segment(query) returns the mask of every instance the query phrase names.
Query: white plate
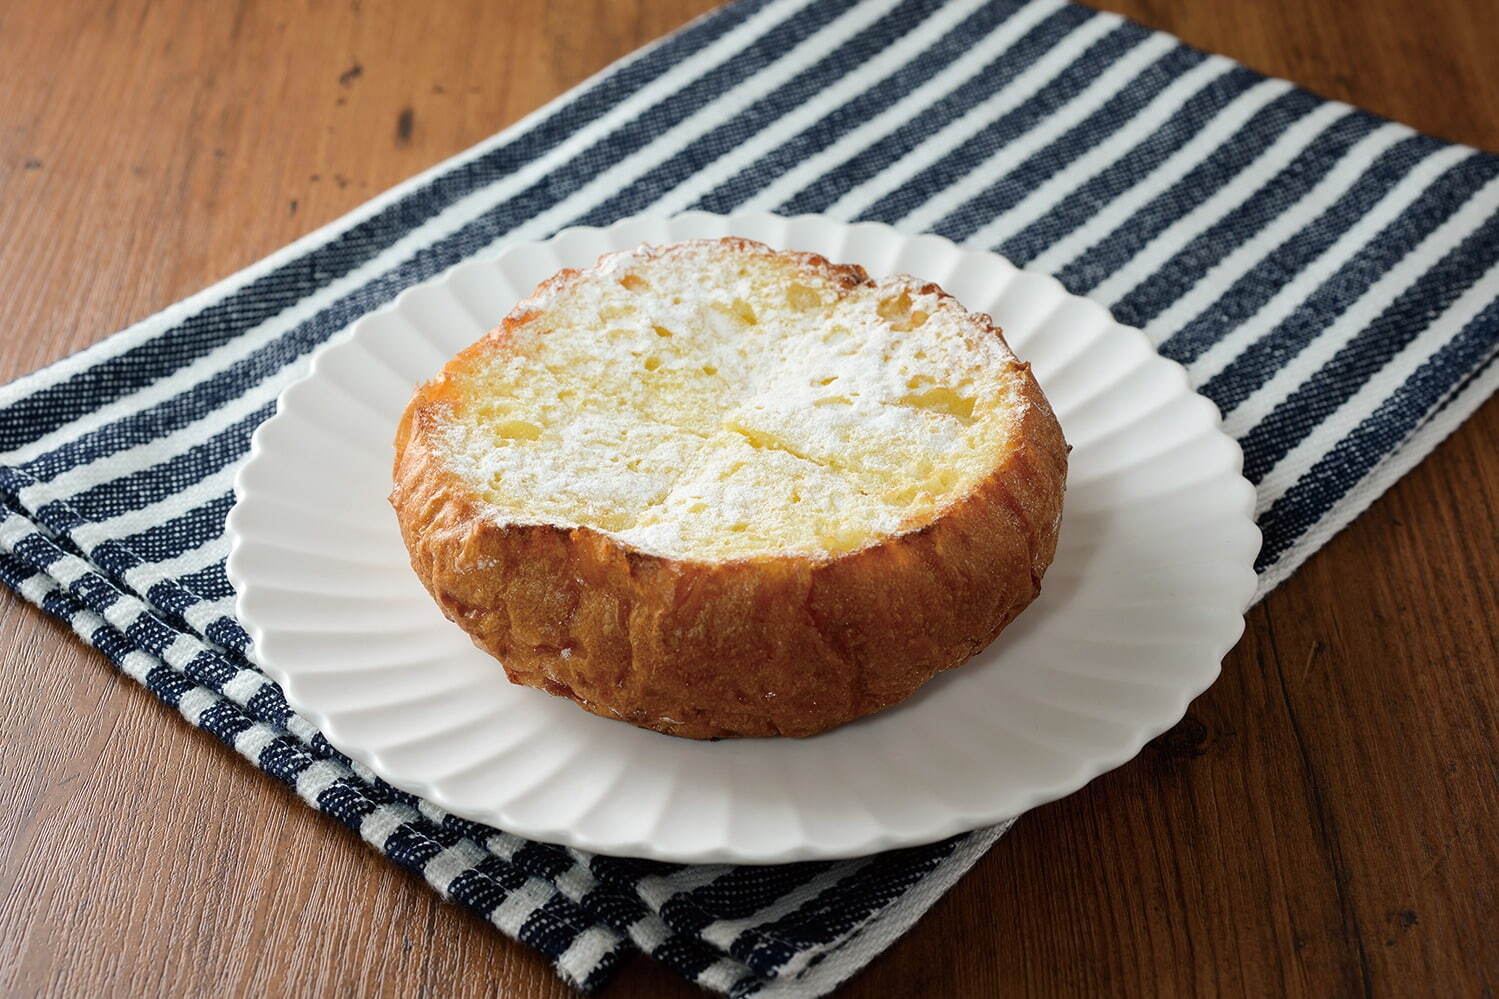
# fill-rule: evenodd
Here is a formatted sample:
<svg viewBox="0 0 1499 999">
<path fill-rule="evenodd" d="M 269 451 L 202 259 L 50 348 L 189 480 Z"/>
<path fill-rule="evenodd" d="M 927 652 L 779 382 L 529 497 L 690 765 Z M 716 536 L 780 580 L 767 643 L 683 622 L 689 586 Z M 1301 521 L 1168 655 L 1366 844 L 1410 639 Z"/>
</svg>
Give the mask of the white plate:
<svg viewBox="0 0 1499 999">
<path fill-rule="evenodd" d="M 257 661 L 334 745 L 393 784 L 457 814 L 524 836 L 606 853 L 691 862 L 772 862 L 850 856 L 937 839 L 1004 819 L 1063 795 L 1132 758 L 1147 740 L 1171 726 L 1217 675 L 1220 661 L 1242 632 L 1260 539 L 1237 444 L 1222 432 L 1216 407 L 1192 391 L 1182 367 L 1159 357 L 1140 331 L 1118 325 L 1101 305 L 1067 294 L 1056 281 L 931 235 L 911 237 L 876 223 L 844 224 L 823 218 L 689 213 L 668 219 L 632 218 L 603 229 L 581 228 L 464 263 L 362 319 L 316 357 L 309 375 L 282 394 L 277 414 L 255 432 L 251 457 L 237 477 L 228 570 Z M 861 264 L 876 277 L 900 271 L 938 282 L 970 308 L 992 313 L 1018 355 L 1031 361 L 1073 447 L 1060 547 L 1039 599 L 990 648 L 960 669 L 941 675 L 903 705 L 812 739 L 689 742 L 586 714 L 570 702 L 508 683 L 497 665 L 441 614 L 413 574 L 387 499 L 394 427 L 413 387 L 500 319 L 534 285 L 563 266 L 585 266 L 610 250 L 728 233 Z"/>
</svg>

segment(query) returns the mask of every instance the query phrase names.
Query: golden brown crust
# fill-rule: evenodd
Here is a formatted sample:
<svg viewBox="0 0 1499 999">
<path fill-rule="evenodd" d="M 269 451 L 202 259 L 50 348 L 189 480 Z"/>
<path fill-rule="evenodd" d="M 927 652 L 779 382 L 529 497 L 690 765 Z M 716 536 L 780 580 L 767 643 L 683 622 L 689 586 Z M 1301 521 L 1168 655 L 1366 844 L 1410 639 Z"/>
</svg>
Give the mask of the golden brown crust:
<svg viewBox="0 0 1499 999">
<path fill-rule="evenodd" d="M 435 439 L 438 413 L 449 404 L 448 379 L 442 374 L 418 389 L 399 424 L 391 499 L 416 572 L 446 614 L 501 662 L 510 680 L 571 698 L 587 710 L 674 735 L 696 738 L 815 734 L 902 701 L 938 672 L 959 665 L 989 644 L 1035 597 L 1058 540 L 1068 447 L 1029 366 L 1015 362 L 1023 406 L 1007 449 L 981 484 L 920 528 L 841 556 L 781 556 L 715 563 L 673 559 L 643 552 L 589 527 L 501 524 L 487 516 L 482 501 L 441 458 Z M 525 301 L 500 327 L 452 360 L 446 372 L 497 346 L 528 315 Z M 805 253 L 802 263 L 835 273 L 848 288 L 869 281 L 864 272 Z M 578 275 L 564 270 L 538 289 L 537 296 Z"/>
</svg>

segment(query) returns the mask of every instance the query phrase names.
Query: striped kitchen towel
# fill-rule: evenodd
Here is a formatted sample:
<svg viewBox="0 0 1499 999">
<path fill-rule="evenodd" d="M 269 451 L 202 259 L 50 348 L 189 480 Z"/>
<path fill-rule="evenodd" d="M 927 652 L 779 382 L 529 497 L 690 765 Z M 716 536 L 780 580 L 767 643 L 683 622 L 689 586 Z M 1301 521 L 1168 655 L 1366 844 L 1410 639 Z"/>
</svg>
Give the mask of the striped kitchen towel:
<svg viewBox="0 0 1499 999">
<path fill-rule="evenodd" d="M 689 867 L 587 855 L 476 826 L 393 789 L 338 754 L 249 661 L 223 566 L 232 477 L 253 431 L 320 343 L 415 282 L 504 243 L 643 212 L 751 207 L 875 219 L 993 249 L 1107 304 L 1123 322 L 1140 326 L 1222 408 L 1259 492 L 1262 591 L 1276 585 L 1495 389 L 1499 320 L 1499 159 L 1428 137 L 1184 46 L 1170 37 L 1061 0 L 738 0 L 619 64 L 508 130 L 195 297 L 0 392 L 0 575 L 174 707 L 461 905 L 547 955 L 570 983 L 592 988 L 633 948 L 645 951 L 691 981 L 735 995 L 816 996 L 855 972 L 903 931 L 1002 834 L 1002 828 L 855 861 L 753 868 Z"/>
</svg>

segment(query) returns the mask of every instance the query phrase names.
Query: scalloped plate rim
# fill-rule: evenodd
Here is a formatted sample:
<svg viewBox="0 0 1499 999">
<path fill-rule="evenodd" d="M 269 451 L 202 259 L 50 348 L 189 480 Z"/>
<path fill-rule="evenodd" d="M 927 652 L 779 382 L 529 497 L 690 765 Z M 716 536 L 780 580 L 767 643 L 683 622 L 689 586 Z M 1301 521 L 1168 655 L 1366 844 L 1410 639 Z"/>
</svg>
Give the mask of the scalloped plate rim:
<svg viewBox="0 0 1499 999">
<path fill-rule="evenodd" d="M 1244 633 L 1244 613 L 1252 603 L 1256 578 L 1251 566 L 1261 539 L 1253 520 L 1255 490 L 1241 475 L 1243 451 L 1224 431 L 1217 408 L 1192 390 L 1187 372 L 1180 364 L 1161 356 L 1141 330 L 1119 323 L 1102 304 L 1068 292 L 1054 276 L 1021 268 L 995 253 L 963 247 L 933 233 L 908 234 L 878 221 L 846 223 L 816 215 L 781 216 L 763 212 L 738 212 L 725 216 L 694 210 L 670 216 L 634 215 L 603 226 L 568 226 L 546 239 L 515 243 L 474 255 L 430 279 L 403 290 L 393 300 L 363 316 L 316 349 L 304 375 L 280 392 L 275 413 L 254 430 L 247 458 L 234 477 L 235 503 L 225 523 L 230 547 L 225 570 L 235 591 L 235 613 L 253 642 L 248 657 L 283 687 L 289 706 L 315 725 L 334 747 L 402 790 L 417 794 L 453 814 L 502 828 L 517 835 L 594 852 L 676 862 L 762 864 L 861 856 L 887 849 L 928 843 L 1007 820 L 1037 806 L 1071 794 L 1099 776 L 1132 760 L 1150 740 L 1181 720 L 1189 704 L 1218 678 L 1222 659 Z M 1088 757 L 1065 779 L 1010 796 L 1002 808 L 961 810 L 948 806 L 946 818 L 924 824 L 919 832 L 885 830 L 832 844 L 814 841 L 806 832 L 796 845 L 768 851 L 725 842 L 704 842 L 690 848 L 664 848 L 652 839 L 602 839 L 569 826 L 517 821 L 501 807 L 479 812 L 465 807 L 429 779 L 391 772 L 379 754 L 342 735 L 336 718 L 295 695 L 295 676 L 259 653 L 268 636 L 255 614 L 256 580 L 244 571 L 244 553 L 253 543 L 242 528 L 248 503 L 255 498 L 245 484 L 252 468 L 276 453 L 267 449 L 266 438 L 278 421 L 299 415 L 285 404 L 290 396 L 321 376 L 332 352 L 356 341 L 385 315 L 399 312 L 414 298 L 440 286 L 451 289 L 455 274 L 467 268 L 500 267 L 507 259 L 586 234 L 610 242 L 609 252 L 638 244 L 639 240 L 620 241 L 620 235 L 655 223 L 664 226 L 686 222 L 732 234 L 750 224 L 759 226 L 830 225 L 847 231 L 878 231 L 903 241 L 928 240 L 960 258 L 983 258 L 986 266 L 1002 265 L 1010 280 L 1042 281 L 1060 305 L 1084 302 L 1115 337 L 1134 337 L 1150 353 L 1145 365 L 1170 367 L 1177 391 L 1195 396 L 1203 404 L 1212 429 L 1233 448 L 1233 473 L 1241 490 L 1240 514 L 1245 528 L 1236 622 L 1217 637 L 1211 662 L 1193 682 L 1175 686 L 1177 697 L 1169 716 L 1138 727 L 1133 737 L 1115 751 Z"/>
</svg>

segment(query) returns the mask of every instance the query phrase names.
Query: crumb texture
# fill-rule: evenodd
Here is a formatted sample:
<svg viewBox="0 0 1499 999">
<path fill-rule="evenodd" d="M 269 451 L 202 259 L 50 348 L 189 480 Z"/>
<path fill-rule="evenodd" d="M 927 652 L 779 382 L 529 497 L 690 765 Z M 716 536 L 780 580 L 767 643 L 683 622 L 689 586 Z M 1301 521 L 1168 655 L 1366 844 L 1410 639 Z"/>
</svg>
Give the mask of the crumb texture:
<svg viewBox="0 0 1499 999">
<path fill-rule="evenodd" d="M 450 463 L 487 503 L 497 521 L 593 527 L 639 549 L 671 557 L 717 561 L 770 555 L 843 553 L 922 524 L 985 477 L 1015 424 L 1015 361 L 1001 338 L 938 289 L 901 277 L 874 284 L 851 270 L 809 266 L 803 258 L 747 243 L 733 251 L 706 241 L 612 255 L 590 272 L 567 274 L 549 283 L 519 309 L 522 318 L 495 335 L 493 348 L 452 372 L 439 435 Z"/>
</svg>

